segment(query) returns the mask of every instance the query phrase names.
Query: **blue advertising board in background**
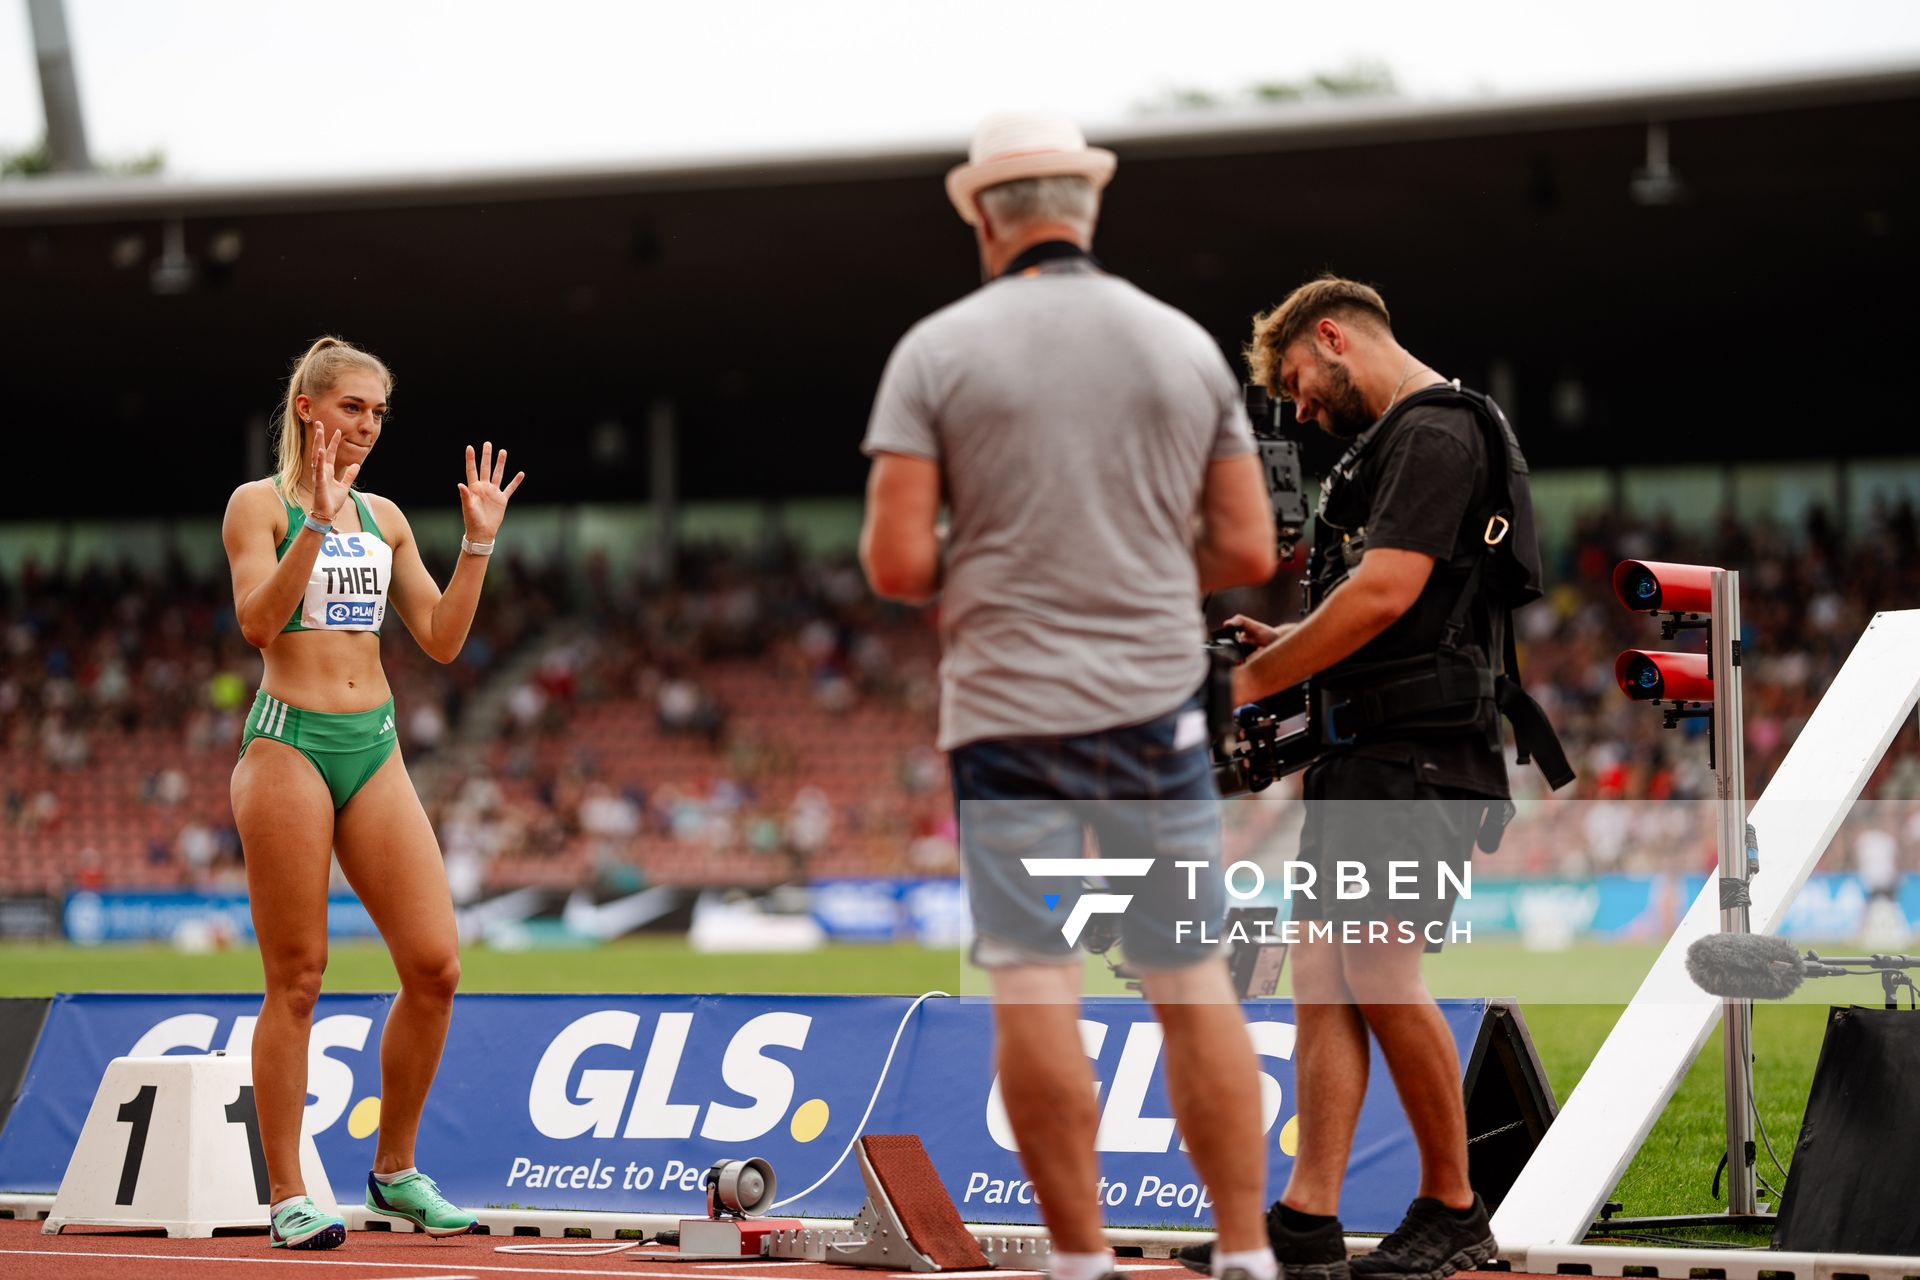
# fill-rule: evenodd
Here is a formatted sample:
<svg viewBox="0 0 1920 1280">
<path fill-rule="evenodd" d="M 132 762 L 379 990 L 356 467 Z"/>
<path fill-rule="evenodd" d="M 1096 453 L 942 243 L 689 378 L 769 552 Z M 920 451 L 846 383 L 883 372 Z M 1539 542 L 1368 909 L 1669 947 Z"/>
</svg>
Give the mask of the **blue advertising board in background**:
<svg viewBox="0 0 1920 1280">
<path fill-rule="evenodd" d="M 990 1005 L 980 1000 L 890 997 L 460 995 L 439 1076 L 418 1139 L 420 1160 L 457 1204 L 666 1213 L 701 1212 L 700 1176 L 715 1159 L 759 1155 L 774 1164 L 785 1210 L 803 1216 L 852 1217 L 865 1197 L 851 1143 L 859 1133 L 918 1133 L 965 1219 L 1033 1224 L 1039 1217 L 997 1098 Z M 258 997 L 83 995 L 55 999 L 16 1106 L 0 1138 L 0 1191 L 54 1192 L 108 1061 L 128 1053 L 247 1051 Z M 1209 1226 L 1210 1206 L 1180 1145 L 1166 1098 L 1159 1026 L 1139 999 L 1102 997 L 1086 1003 L 1081 1036 L 1099 1086 L 1102 1193 L 1107 1223 L 1117 1226 Z M 390 996 L 323 995 L 316 1010 L 307 1120 L 336 1190 L 361 1186 L 373 1155 L 379 1103 L 378 1043 Z M 1383 1063 L 1372 1067 L 1341 1211 L 1353 1230 L 1389 1231 L 1417 1189 L 1418 1157 Z M 1278 1196 L 1291 1169 L 1294 1130 L 1293 1015 L 1289 1001 L 1254 1001 L 1245 1006 L 1260 1065 L 1270 1196 Z M 1478 1000 L 1441 1002 L 1462 1063 L 1469 1060 L 1487 1005 Z M 897 1030 L 899 1050 L 881 1078 Z"/>
<path fill-rule="evenodd" d="M 1656 940 L 1669 936 L 1705 882 L 1704 875 L 1609 875 L 1587 878 L 1544 877 L 1507 879 L 1474 875 L 1471 896 L 1457 903 L 1454 920 L 1471 924 L 1474 938 L 1521 935 L 1544 929 L 1609 941 Z"/>
<path fill-rule="evenodd" d="M 1780 929 L 1783 936 L 1800 940 L 1835 942 L 1859 937 L 1866 926 L 1866 909 L 1871 896 L 1857 874 L 1828 873 L 1811 876 L 1789 907 Z M 1901 876 L 1894 900 L 1908 923 L 1920 921 L 1920 875 L 1909 873 Z"/>
<path fill-rule="evenodd" d="M 1707 882 L 1706 874 L 1653 873 L 1571 877 L 1508 878 L 1475 873 L 1470 897 L 1460 900 L 1454 919 L 1471 925 L 1474 939 L 1550 935 L 1621 942 L 1665 940 Z M 810 886 L 811 912 L 828 937 L 836 941 L 910 942 L 949 948 L 966 941 L 968 925 L 964 887 L 958 879 L 891 879 L 877 877 L 818 881 Z M 1857 937 L 1863 929 L 1868 895 L 1857 876 L 1849 873 L 1822 873 L 1811 876 L 1790 907 L 1781 932 L 1789 938 L 1831 942 Z M 1920 922 L 1920 874 L 1903 876 L 1897 900 L 1907 920 Z M 1252 901 L 1287 909 L 1278 876 L 1268 875 L 1263 891 Z"/>
<path fill-rule="evenodd" d="M 836 941 L 879 942 L 914 942 L 941 948 L 958 946 L 970 938 L 971 923 L 963 883 L 955 877 L 899 879 L 880 877 L 822 879 L 809 885 L 810 913 L 829 938 Z"/>
<path fill-rule="evenodd" d="M 113 942 L 171 940 L 187 929 L 248 942 L 254 937 L 246 892 L 210 893 L 192 890 L 104 891 L 73 891 L 63 901 L 62 926 L 68 940 L 85 945 Z M 378 933 L 365 909 L 352 893 L 335 893 L 328 897 L 328 935 L 336 939 L 375 937 Z"/>
<path fill-rule="evenodd" d="M 1470 896 L 1457 905 L 1454 920 L 1471 923 L 1475 939 L 1549 932 L 1607 941 L 1665 941 L 1707 882 L 1705 874 L 1623 874 L 1584 878 L 1498 878 L 1475 875 Z M 1864 928 L 1868 893 L 1858 877 L 1850 873 L 1821 873 L 1810 876 L 1790 906 L 1779 932 L 1796 940 L 1833 942 L 1857 938 Z M 1920 922 L 1920 875 L 1908 874 L 1901 879 L 1896 900 L 1907 920 Z"/>
</svg>

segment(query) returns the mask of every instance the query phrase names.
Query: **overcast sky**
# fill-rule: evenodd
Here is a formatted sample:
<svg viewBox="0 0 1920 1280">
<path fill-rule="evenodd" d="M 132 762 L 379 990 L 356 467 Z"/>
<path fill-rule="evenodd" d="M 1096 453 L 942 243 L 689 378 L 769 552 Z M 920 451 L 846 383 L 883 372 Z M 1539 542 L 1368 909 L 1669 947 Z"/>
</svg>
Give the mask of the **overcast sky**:
<svg viewBox="0 0 1920 1280">
<path fill-rule="evenodd" d="M 550 163 L 643 161 L 660 157 L 963 139 L 984 112 L 1035 105 L 1070 110 L 1094 129 L 1134 119 L 1138 104 L 1180 87 L 1228 94 L 1258 80 L 1294 79 L 1371 58 L 1386 63 L 1410 99 L 1450 99 L 1920 62 L 1920 2 L 1898 0 L 1593 0 L 1579 7 L 1550 0 L 1343 0 L 1339 4 L 1226 0 L 937 0 L 66 0 L 93 155 L 110 161 L 160 148 L 175 176 L 211 177 L 348 174 Z M 26 0 L 0 0 L 0 150 L 28 146 L 43 130 Z"/>
</svg>

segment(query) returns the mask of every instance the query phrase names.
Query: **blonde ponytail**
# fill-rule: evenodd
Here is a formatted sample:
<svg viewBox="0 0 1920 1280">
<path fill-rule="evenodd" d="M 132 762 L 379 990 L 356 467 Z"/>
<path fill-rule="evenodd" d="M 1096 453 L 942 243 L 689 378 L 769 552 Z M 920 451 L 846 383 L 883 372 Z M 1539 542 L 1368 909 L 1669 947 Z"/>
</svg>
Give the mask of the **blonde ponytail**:
<svg viewBox="0 0 1920 1280">
<path fill-rule="evenodd" d="M 288 380 L 286 393 L 277 411 L 278 427 L 275 445 L 276 474 L 272 479 L 283 500 L 291 502 L 295 487 L 312 463 L 308 455 L 310 430 L 297 411 L 296 400 L 302 394 L 314 400 L 333 388 L 344 371 L 352 367 L 369 370 L 381 378 L 386 394 L 391 395 L 393 376 L 379 359 L 334 336 L 322 336 L 296 361 Z"/>
</svg>

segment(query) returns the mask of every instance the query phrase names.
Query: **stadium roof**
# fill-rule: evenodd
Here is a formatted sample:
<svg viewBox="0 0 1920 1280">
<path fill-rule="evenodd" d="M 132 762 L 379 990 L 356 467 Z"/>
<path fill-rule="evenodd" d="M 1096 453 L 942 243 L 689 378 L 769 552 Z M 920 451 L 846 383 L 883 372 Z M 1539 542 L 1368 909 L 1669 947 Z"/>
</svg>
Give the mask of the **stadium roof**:
<svg viewBox="0 0 1920 1280">
<path fill-rule="evenodd" d="M 651 487 L 645 426 L 658 403 L 671 402 L 683 429 L 677 470 L 688 498 L 858 493 L 865 465 L 856 448 L 885 355 L 911 323 L 978 284 L 971 235 L 948 208 L 939 179 L 962 143 L 637 166 L 241 183 L 135 179 L 41 179 L 0 184 L 0 380 L 23 474 L 74 475 L 46 463 L 78 440 L 107 460 L 154 441 L 141 466 L 92 468 L 84 485 L 9 488 L 8 516 L 220 509 L 234 482 L 264 471 L 264 423 L 290 360 L 319 332 L 341 333 L 382 354 L 397 372 L 396 413 L 368 482 L 400 499 L 443 502 L 446 459 L 482 432 L 512 444 L 540 501 L 633 500 Z M 1920 66 L 1819 76 L 1462 103 L 1338 102 L 1238 114 L 1177 115 L 1095 134 L 1122 157 L 1097 240 L 1108 266 L 1193 316 L 1232 354 L 1252 314 L 1310 275 L 1328 269 L 1379 283 L 1402 336 L 1423 361 L 1500 395 L 1538 467 L 1916 453 L 1904 416 L 1912 297 L 1920 296 Z M 1663 141 L 1671 170 L 1648 162 Z"/>
<path fill-rule="evenodd" d="M 964 139 L 943 142 L 565 166 L 530 166 L 317 179 L 201 180 L 165 176 L 58 175 L 0 184 L 0 222 L 58 223 L 140 216 L 202 216 L 248 212 L 312 212 L 413 207 L 502 199 L 555 199 L 680 189 L 864 180 L 940 171 L 963 157 Z M 1333 99 L 1224 111 L 1177 112 L 1092 133 L 1094 142 L 1121 150 L 1128 160 L 1169 156 L 1227 156 L 1432 139 L 1459 139 L 1559 129 L 1903 99 L 1920 92 L 1920 63 L 1776 76 L 1453 101 L 1427 101 L 1388 97 Z"/>
</svg>

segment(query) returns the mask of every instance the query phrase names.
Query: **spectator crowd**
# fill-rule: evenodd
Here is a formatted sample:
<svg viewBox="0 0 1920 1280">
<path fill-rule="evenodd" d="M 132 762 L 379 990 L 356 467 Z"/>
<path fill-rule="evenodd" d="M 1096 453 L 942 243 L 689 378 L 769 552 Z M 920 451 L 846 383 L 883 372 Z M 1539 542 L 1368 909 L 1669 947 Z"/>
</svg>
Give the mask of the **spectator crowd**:
<svg viewBox="0 0 1920 1280">
<path fill-rule="evenodd" d="M 754 547 L 686 546 L 669 574 L 616 573 L 597 560 L 571 570 L 504 559 L 490 578 L 471 640 L 456 663 L 440 667 L 391 626 L 383 653 L 399 705 L 401 737 L 462 898 L 517 884 L 767 883 L 817 874 L 950 874 L 955 867 L 945 764 L 932 745 L 936 692 L 933 614 L 875 602 L 850 558 L 810 556 L 777 539 Z M 1722 521 L 1708 537 L 1599 515 L 1580 522 L 1549 567 L 1550 596 L 1517 615 L 1523 678 L 1557 726 L 1580 778 L 1550 799 L 1532 768 L 1512 772 L 1523 815 L 1499 871 L 1551 875 L 1707 865 L 1712 859 L 1711 781 L 1702 721 L 1663 731 L 1658 714 L 1619 695 L 1612 666 L 1622 648 L 1661 646 L 1656 626 L 1613 600 L 1610 570 L 1623 557 L 1723 564 L 1741 570 L 1748 797 L 1758 797 L 1875 611 L 1920 606 L 1920 535 L 1911 503 L 1876 507 L 1853 538 L 1820 510 L 1791 530 Z M 262 663 L 237 632 L 226 580 L 172 563 L 152 573 L 102 563 L 0 576 L 0 893 L 115 883 L 213 885 L 237 880 L 241 856 L 226 805 L 226 781 Z M 1920 869 L 1920 740 L 1907 723 L 1863 792 L 1907 869 Z M 1298 559 L 1265 589 L 1215 600 L 1216 618 L 1238 611 L 1283 621 L 1297 608 Z"/>
</svg>

